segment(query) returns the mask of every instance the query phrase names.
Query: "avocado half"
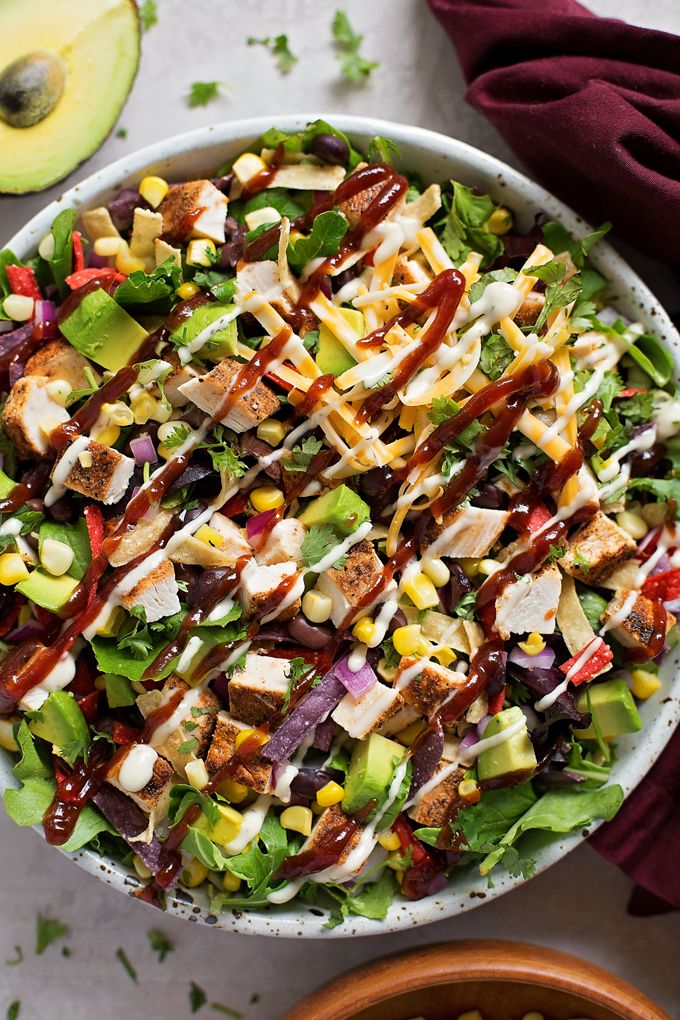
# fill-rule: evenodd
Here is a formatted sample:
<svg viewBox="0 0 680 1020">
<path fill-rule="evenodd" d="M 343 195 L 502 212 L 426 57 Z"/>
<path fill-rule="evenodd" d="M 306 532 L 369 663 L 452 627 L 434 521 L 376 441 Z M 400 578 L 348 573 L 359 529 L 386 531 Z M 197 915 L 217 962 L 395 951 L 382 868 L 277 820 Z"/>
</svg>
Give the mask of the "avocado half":
<svg viewBox="0 0 680 1020">
<path fill-rule="evenodd" d="M 98 149 L 113 127 L 132 86 L 140 59 L 140 25 L 135 0 L 29 0 L 0 0 L 0 192 L 13 193 L 40 191 L 60 180 Z"/>
</svg>

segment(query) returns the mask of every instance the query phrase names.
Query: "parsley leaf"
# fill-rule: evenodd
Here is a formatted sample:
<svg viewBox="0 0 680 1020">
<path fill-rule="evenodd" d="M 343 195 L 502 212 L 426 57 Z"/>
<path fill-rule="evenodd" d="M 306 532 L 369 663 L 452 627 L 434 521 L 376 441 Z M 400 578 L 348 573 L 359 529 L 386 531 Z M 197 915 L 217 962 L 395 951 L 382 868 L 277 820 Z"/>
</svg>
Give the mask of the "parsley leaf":
<svg viewBox="0 0 680 1020">
<path fill-rule="evenodd" d="M 282 73 L 288 73 L 297 62 L 297 58 L 290 50 L 288 42 L 288 38 L 286 34 L 281 34 L 274 37 L 257 38 L 252 36 L 247 39 L 247 46 L 261 45 L 268 49 L 275 58 L 277 66 Z"/>
<path fill-rule="evenodd" d="M 515 355 L 512 349 L 501 334 L 492 334 L 482 343 L 479 365 L 480 370 L 492 381 L 499 379 L 514 359 Z"/>
<path fill-rule="evenodd" d="M 207 1001 L 207 997 L 203 989 L 192 980 L 190 985 L 189 996 L 189 1000 L 191 1011 L 192 1013 L 196 1013 L 204 1006 Z"/>
<path fill-rule="evenodd" d="M 151 949 L 158 954 L 159 963 L 163 963 L 168 953 L 173 952 L 175 947 L 173 942 L 161 931 L 157 929 L 150 929 L 147 934 Z"/>
<path fill-rule="evenodd" d="M 158 23 L 157 10 L 157 6 L 155 0 L 145 0 L 139 6 L 138 13 L 144 32 L 149 30 Z"/>
<path fill-rule="evenodd" d="M 286 458 L 283 463 L 285 470 L 293 472 L 306 472 L 312 460 L 321 450 L 324 442 L 310 435 L 299 444 L 292 448 L 290 457 Z"/>
<path fill-rule="evenodd" d="M 448 210 L 441 235 L 441 241 L 448 255 L 457 263 L 461 263 L 472 250 L 482 255 L 482 266 L 488 265 L 503 254 L 504 246 L 500 237 L 488 231 L 485 226 L 494 211 L 498 208 L 489 195 L 476 195 L 473 190 L 455 181 L 451 181 L 453 192 L 451 197 L 447 198 Z"/>
<path fill-rule="evenodd" d="M 195 82 L 190 85 L 190 90 L 187 99 L 188 105 L 192 108 L 200 106 L 204 106 L 218 98 L 222 83 L 218 81 L 212 81 L 208 82 Z"/>
<path fill-rule="evenodd" d="M 332 526 L 328 524 L 313 525 L 304 537 L 301 547 L 301 553 L 306 567 L 314 567 L 319 563 L 339 544 L 339 540 Z M 338 569 L 346 563 L 347 556 L 341 556 L 333 566 Z"/>
<path fill-rule="evenodd" d="M 364 37 L 355 33 L 352 28 L 347 15 L 344 11 L 336 10 L 332 24 L 332 32 L 336 46 L 341 51 L 336 55 L 339 62 L 342 75 L 349 82 L 353 84 L 362 84 L 379 65 L 377 62 L 368 61 L 360 55 L 359 50 Z"/>
<path fill-rule="evenodd" d="M 115 955 L 116 957 L 121 964 L 131 980 L 138 985 L 138 976 L 136 971 L 125 952 L 122 948 L 117 948 Z"/>
<path fill-rule="evenodd" d="M 70 927 L 56 920 L 44 916 L 39 912 L 36 919 L 36 946 L 35 951 L 37 955 L 41 955 L 49 945 L 58 940 L 67 937 L 70 933 Z"/>
<path fill-rule="evenodd" d="M 472 285 L 469 292 L 469 299 L 472 304 L 481 297 L 487 285 L 492 282 L 502 282 L 513 283 L 516 279 L 518 274 L 515 270 L 509 267 L 499 269 L 490 271 L 491 272 L 483 274 Z"/>
<path fill-rule="evenodd" d="M 314 220 L 310 234 L 293 242 L 289 242 L 287 253 L 288 262 L 293 266 L 300 267 L 316 257 L 333 255 L 338 251 L 349 226 L 347 219 L 342 212 L 336 209 L 332 209 L 317 215 Z"/>
</svg>

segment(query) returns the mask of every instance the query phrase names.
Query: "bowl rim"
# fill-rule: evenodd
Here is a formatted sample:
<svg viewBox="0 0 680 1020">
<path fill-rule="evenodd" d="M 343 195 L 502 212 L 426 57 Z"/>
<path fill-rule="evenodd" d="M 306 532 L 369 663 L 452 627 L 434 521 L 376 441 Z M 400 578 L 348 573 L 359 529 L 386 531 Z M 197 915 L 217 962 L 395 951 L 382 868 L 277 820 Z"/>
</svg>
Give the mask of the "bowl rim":
<svg viewBox="0 0 680 1020">
<path fill-rule="evenodd" d="M 578 996 L 575 1008 L 597 1005 L 615 1011 L 621 1020 L 670 1020 L 669 1016 L 645 994 L 618 976 L 582 958 L 553 948 L 530 943 L 490 939 L 461 939 L 413 948 L 388 955 L 358 966 L 324 983 L 291 1008 L 280 1020 L 351 1020 L 359 1010 L 390 1001 L 396 996 L 422 988 L 467 982 L 485 982 L 504 981 L 558 990 Z"/>
<path fill-rule="evenodd" d="M 445 158 L 453 164 L 459 161 L 468 164 L 468 173 L 493 176 L 498 186 L 558 218 L 574 236 L 581 237 L 591 229 L 588 223 L 545 189 L 503 161 L 467 143 L 432 130 L 371 117 L 319 112 L 243 118 L 184 132 L 127 154 L 76 183 L 35 215 L 6 243 L 21 259 L 31 253 L 49 229 L 53 219 L 63 208 L 84 206 L 155 165 L 169 164 L 194 153 L 197 167 L 205 169 L 201 154 L 220 145 L 245 144 L 273 125 L 287 131 L 299 130 L 312 120 L 322 118 L 350 135 L 385 135 L 406 146 Z M 441 894 L 415 902 L 396 900 L 384 921 L 358 917 L 330 930 L 324 929 L 325 914 L 319 918 L 307 907 L 279 908 L 256 911 L 223 910 L 218 917 L 211 912 L 205 892 L 180 890 L 168 899 L 167 912 L 228 931 L 259 935 L 319 938 L 353 937 L 394 932 L 455 916 L 516 888 L 527 880 L 504 873 L 494 877 L 494 889 L 488 889 L 486 881 L 467 868 L 464 875 L 453 880 Z M 651 309 L 646 315 L 675 355 L 676 369 L 680 363 L 680 337 L 661 303 L 626 261 L 605 241 L 598 245 L 595 263 L 606 265 L 608 274 L 623 279 L 626 292 L 635 296 L 640 311 Z M 638 748 L 617 767 L 616 780 L 628 795 L 644 777 L 663 750 L 680 718 L 680 700 L 669 697 L 643 731 L 653 752 Z M 115 888 L 133 895 L 140 882 L 132 869 L 90 850 L 81 850 L 68 855 L 91 874 Z M 538 853 L 535 875 L 541 873 L 584 841 L 582 830 L 553 841 Z M 6 751 L 0 757 L 0 791 L 15 784 Z M 680 672 L 676 669 L 673 683 L 680 694 Z M 601 823 L 595 821 L 585 833 L 594 833 Z"/>
</svg>

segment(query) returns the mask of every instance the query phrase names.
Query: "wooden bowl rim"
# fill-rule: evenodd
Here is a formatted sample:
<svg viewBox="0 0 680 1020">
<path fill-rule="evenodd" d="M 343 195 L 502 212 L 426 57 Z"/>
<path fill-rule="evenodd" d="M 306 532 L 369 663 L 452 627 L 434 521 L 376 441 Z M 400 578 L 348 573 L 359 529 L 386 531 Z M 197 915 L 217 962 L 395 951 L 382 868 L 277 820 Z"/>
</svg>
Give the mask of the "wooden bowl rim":
<svg viewBox="0 0 680 1020">
<path fill-rule="evenodd" d="M 549 947 L 506 940 L 468 939 L 436 944 L 395 953 L 361 965 L 329 981 L 295 1006 L 281 1020 L 349 1020 L 361 1010 L 417 988 L 468 981 L 511 981 L 559 990 L 578 996 L 584 1006 L 590 1004 L 609 1008 L 624 1020 L 672 1020 L 665 1012 L 643 993 L 615 975 L 588 961 Z"/>
</svg>

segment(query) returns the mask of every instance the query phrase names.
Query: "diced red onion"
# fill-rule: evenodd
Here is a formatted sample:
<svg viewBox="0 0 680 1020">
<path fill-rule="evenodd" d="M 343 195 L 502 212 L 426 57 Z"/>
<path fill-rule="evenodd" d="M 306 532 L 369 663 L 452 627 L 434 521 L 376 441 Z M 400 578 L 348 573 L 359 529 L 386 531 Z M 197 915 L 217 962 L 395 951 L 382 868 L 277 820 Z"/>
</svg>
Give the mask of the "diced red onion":
<svg viewBox="0 0 680 1020">
<path fill-rule="evenodd" d="M 48 300 L 37 300 L 35 303 L 35 323 L 41 327 L 41 334 L 43 339 L 54 339 L 58 336 L 57 317 L 57 308 L 55 302 Z"/>
<path fill-rule="evenodd" d="M 547 646 L 542 651 L 535 654 L 529 654 L 520 649 L 517 645 L 509 654 L 508 658 L 510 662 L 529 669 L 533 668 L 550 669 L 555 661 L 555 651 Z"/>
<path fill-rule="evenodd" d="M 664 553 L 664 554 L 650 573 L 651 576 L 669 571 L 673 569 L 671 561 L 668 553 Z"/>
<path fill-rule="evenodd" d="M 464 736 L 461 740 L 460 745 L 461 749 L 466 749 L 471 747 L 479 741 L 479 737 L 476 728 L 471 728 Z"/>
<path fill-rule="evenodd" d="M 31 638 L 41 638 L 44 634 L 44 626 L 37 620 L 30 620 L 25 623 L 18 626 L 8 634 L 6 639 L 9 643 L 18 644 Z"/>
<path fill-rule="evenodd" d="M 370 665 L 366 662 L 356 673 L 349 668 L 347 656 L 337 662 L 335 666 L 335 671 L 336 675 L 349 693 L 355 698 L 359 698 L 369 690 L 378 682 L 377 677 Z"/>
<path fill-rule="evenodd" d="M 481 740 L 484 733 L 486 727 L 492 716 L 487 713 L 476 725 L 477 729 L 477 733 Z"/>
<path fill-rule="evenodd" d="M 267 510 L 256 515 L 248 519 L 246 525 L 246 536 L 251 545 L 255 548 L 260 544 L 268 526 L 271 521 L 276 514 L 276 510 Z"/>
<path fill-rule="evenodd" d="M 134 439 L 130 440 L 130 448 L 137 465 L 141 466 L 146 463 L 153 464 L 158 461 L 158 456 L 152 440 L 148 433 L 144 434 Z"/>
<path fill-rule="evenodd" d="M 650 530 L 647 534 L 638 544 L 638 550 L 643 553 L 651 543 L 655 545 L 662 530 L 660 526 Z"/>
</svg>

